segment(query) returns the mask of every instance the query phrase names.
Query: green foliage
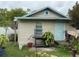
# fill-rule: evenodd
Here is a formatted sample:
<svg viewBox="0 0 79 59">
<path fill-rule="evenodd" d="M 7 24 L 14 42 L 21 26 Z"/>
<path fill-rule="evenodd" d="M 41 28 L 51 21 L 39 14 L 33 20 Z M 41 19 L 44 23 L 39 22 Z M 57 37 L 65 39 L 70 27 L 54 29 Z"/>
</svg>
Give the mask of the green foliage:
<svg viewBox="0 0 79 59">
<path fill-rule="evenodd" d="M 7 43 L 9 40 L 7 36 L 2 34 L 1 36 L 0 34 L 0 47 L 5 47 Z"/>
<path fill-rule="evenodd" d="M 26 11 L 25 11 L 21 8 L 17 8 L 9 10 L 8 10 L 5 8 L 6 9 L 0 8 L 0 26 L 5 28 L 6 32 L 5 33 L 6 35 L 8 27 L 11 27 L 15 24 L 12 24 L 13 22 L 14 17 L 26 15 L 24 14 L 27 14 Z"/>
<path fill-rule="evenodd" d="M 5 49 L 6 53 L 5 57 L 54 57 L 52 56 L 56 57 L 54 56 L 63 57 L 70 57 L 71 55 L 71 53 L 69 51 L 61 49 L 56 49 L 53 51 L 54 50 L 50 51 L 37 51 L 37 52 L 26 47 L 22 47 L 24 48 L 21 50 L 19 50 L 18 45 L 14 43 L 9 43 Z"/>
<path fill-rule="evenodd" d="M 22 48 L 24 49 L 20 50 L 19 51 L 18 45 L 15 43 L 10 43 L 12 42 L 8 43 L 8 44 L 5 49 L 6 53 L 5 57 L 51 57 L 55 56 L 62 57 L 70 57 L 71 55 L 71 53 L 67 50 L 62 49 L 64 48 L 58 49 L 58 48 L 54 50 L 50 51 L 35 51 L 28 48 L 26 46 Z"/>
<path fill-rule="evenodd" d="M 5 9 L 0 8 L 0 26 L 4 27 L 9 26 L 9 21 L 10 21 L 8 17 L 9 15 L 8 16 L 8 11 L 5 7 Z"/>
<path fill-rule="evenodd" d="M 19 49 L 17 43 L 10 43 L 12 42 L 8 43 L 8 44 L 5 49 L 6 53 L 5 57 L 31 57 L 36 56 L 35 53 L 35 51 L 33 51 L 26 47 L 26 46 L 22 48 L 24 49 L 20 50 Z"/>
<path fill-rule="evenodd" d="M 50 32 L 45 32 L 43 35 L 43 39 L 45 43 L 46 46 L 48 46 L 52 44 L 50 43 L 54 41 L 54 37 L 52 33 Z"/>
<path fill-rule="evenodd" d="M 61 44 L 56 47 L 57 49 L 62 50 L 67 50 L 68 51 L 69 50 L 68 45 L 64 43 L 65 44 Z"/>
<path fill-rule="evenodd" d="M 78 43 L 78 40 L 74 37 L 76 36 L 71 36 L 70 39 L 70 43 L 73 44 L 71 45 L 75 47 Z"/>
<path fill-rule="evenodd" d="M 77 54 L 79 54 L 79 42 L 75 47 L 77 50 Z"/>
<path fill-rule="evenodd" d="M 27 11 L 25 11 L 21 8 L 17 8 L 9 10 L 8 10 L 5 8 L 6 9 L 0 8 L 0 26 L 4 27 L 11 26 L 12 20 L 13 22 L 14 17 L 26 15 L 24 14 L 27 14 Z"/>
<path fill-rule="evenodd" d="M 16 17 L 22 16 L 28 13 L 26 12 L 28 11 L 25 11 L 21 8 L 14 8 L 16 9 L 12 9 L 9 11 L 8 12 L 9 17 L 12 21 L 13 20 L 15 16 Z"/>
<path fill-rule="evenodd" d="M 74 36 L 71 35 L 69 40 L 71 41 L 67 44 L 71 45 L 67 47 L 70 47 L 70 50 L 74 49 L 73 48 L 77 49 L 77 53 L 79 50 L 79 44 L 78 39 Z"/>
<path fill-rule="evenodd" d="M 70 8 L 68 14 L 69 14 L 69 18 L 70 17 L 72 21 L 70 22 L 72 26 L 76 27 L 78 30 L 79 26 L 79 5 L 77 1 L 76 3 L 71 10 Z"/>
<path fill-rule="evenodd" d="M 35 54 L 37 54 L 37 57 L 51 57 L 53 55 L 51 54 L 46 53 L 48 52 L 43 51 L 39 51 Z"/>
</svg>

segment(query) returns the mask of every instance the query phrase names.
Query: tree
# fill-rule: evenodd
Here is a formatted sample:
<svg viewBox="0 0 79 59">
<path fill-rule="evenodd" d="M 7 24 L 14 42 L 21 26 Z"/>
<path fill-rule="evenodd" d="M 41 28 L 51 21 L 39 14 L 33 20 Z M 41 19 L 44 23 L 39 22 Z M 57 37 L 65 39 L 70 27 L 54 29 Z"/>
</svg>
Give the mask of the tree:
<svg viewBox="0 0 79 59">
<path fill-rule="evenodd" d="M 26 12 L 28 11 L 25 11 L 21 8 L 14 8 L 16 9 L 12 9 L 8 12 L 9 16 L 9 20 L 10 18 L 12 20 L 12 24 L 11 28 L 14 29 L 15 33 L 14 37 L 15 43 L 16 41 L 17 32 L 16 31 L 18 26 L 17 21 L 13 21 L 14 19 L 14 17 L 22 16 L 28 13 Z"/>
<path fill-rule="evenodd" d="M 78 0 L 75 5 L 74 5 L 72 9 L 69 9 L 69 13 L 68 11 L 69 16 L 72 21 L 71 20 L 71 25 L 77 29 L 79 29 L 79 7 Z"/>
<path fill-rule="evenodd" d="M 79 37 L 79 7 L 78 0 L 73 7 L 71 10 L 70 8 L 68 13 L 71 20 L 71 23 L 70 24 L 78 30 L 77 32 Z M 75 39 L 72 35 L 71 39 L 72 43 L 71 45 L 74 46 L 72 48 L 72 52 L 76 51 L 76 49 L 79 49 L 78 46 L 79 46 L 78 41 L 79 40 Z M 74 54 L 75 56 L 75 53 Z"/>
<path fill-rule="evenodd" d="M 14 8 L 16 9 L 12 9 L 8 12 L 9 16 L 9 17 L 12 21 L 14 18 L 15 17 L 22 16 L 28 13 L 21 8 Z"/>
<path fill-rule="evenodd" d="M 0 8 L 0 26 L 5 28 L 5 36 L 7 34 L 7 30 L 9 25 L 10 25 L 10 19 L 8 17 L 7 11 L 8 12 L 6 8 L 4 9 Z"/>
<path fill-rule="evenodd" d="M 8 27 L 10 27 L 14 29 L 15 30 L 15 33 L 16 31 L 14 28 L 16 27 L 14 26 L 18 27 L 17 26 L 16 24 L 17 24 L 17 21 L 16 23 L 13 21 L 14 19 L 14 17 L 22 16 L 26 14 L 27 14 L 28 10 L 31 10 L 29 9 L 26 11 L 25 11 L 21 8 L 17 8 L 9 10 L 5 9 L 7 8 L 4 9 L 0 8 L 0 26 L 4 27 L 6 31 L 5 34 L 6 36 Z M 15 38 L 16 37 L 16 32 L 15 34 Z M 16 29 L 17 29 L 18 28 L 16 28 Z M 17 39 L 15 39 L 15 40 L 16 40 Z"/>
</svg>

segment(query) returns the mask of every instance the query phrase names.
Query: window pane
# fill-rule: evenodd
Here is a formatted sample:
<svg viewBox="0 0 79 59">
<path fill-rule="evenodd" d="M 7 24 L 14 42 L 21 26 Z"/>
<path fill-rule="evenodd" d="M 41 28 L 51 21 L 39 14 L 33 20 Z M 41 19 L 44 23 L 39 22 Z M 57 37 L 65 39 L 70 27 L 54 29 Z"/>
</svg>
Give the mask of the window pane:
<svg viewBox="0 0 79 59">
<path fill-rule="evenodd" d="M 42 23 L 38 22 L 36 24 L 35 33 L 35 37 L 39 37 L 42 36 Z"/>
</svg>

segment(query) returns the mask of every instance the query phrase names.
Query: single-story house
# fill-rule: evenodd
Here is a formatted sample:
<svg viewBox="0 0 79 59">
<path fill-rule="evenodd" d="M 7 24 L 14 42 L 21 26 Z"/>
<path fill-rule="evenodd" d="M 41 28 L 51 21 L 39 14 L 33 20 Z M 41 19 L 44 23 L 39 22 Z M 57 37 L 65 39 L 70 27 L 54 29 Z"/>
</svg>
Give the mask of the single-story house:
<svg viewBox="0 0 79 59">
<path fill-rule="evenodd" d="M 57 41 L 61 41 L 65 40 L 65 33 L 66 29 L 68 31 L 75 31 L 76 33 L 76 29 L 71 26 L 70 27 L 69 21 L 71 21 L 68 17 L 53 9 L 49 7 L 45 7 L 45 8 L 40 9 L 32 12 L 28 14 L 21 17 L 15 17 L 15 19 L 13 19 L 18 21 L 18 31 L 17 29 L 18 33 L 18 38 L 19 48 L 21 49 L 23 45 L 25 45 L 29 42 L 33 42 L 35 45 L 35 38 L 33 37 L 35 33 L 35 31 L 39 31 L 41 34 L 41 35 L 46 32 L 50 32 L 53 33 L 55 41 L 56 40 Z M 35 29 L 38 28 L 38 30 Z M 40 39 L 39 41 L 41 42 Z"/>
</svg>

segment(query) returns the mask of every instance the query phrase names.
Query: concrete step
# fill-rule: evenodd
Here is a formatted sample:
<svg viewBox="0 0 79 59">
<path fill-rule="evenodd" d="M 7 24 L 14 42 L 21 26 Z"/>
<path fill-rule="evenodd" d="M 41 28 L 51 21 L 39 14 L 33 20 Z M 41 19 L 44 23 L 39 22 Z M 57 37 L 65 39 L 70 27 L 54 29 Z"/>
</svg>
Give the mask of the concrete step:
<svg viewBox="0 0 79 59">
<path fill-rule="evenodd" d="M 43 40 L 39 39 L 38 41 L 36 38 L 36 42 L 35 46 L 38 47 L 44 47 L 45 46 Z"/>
</svg>

